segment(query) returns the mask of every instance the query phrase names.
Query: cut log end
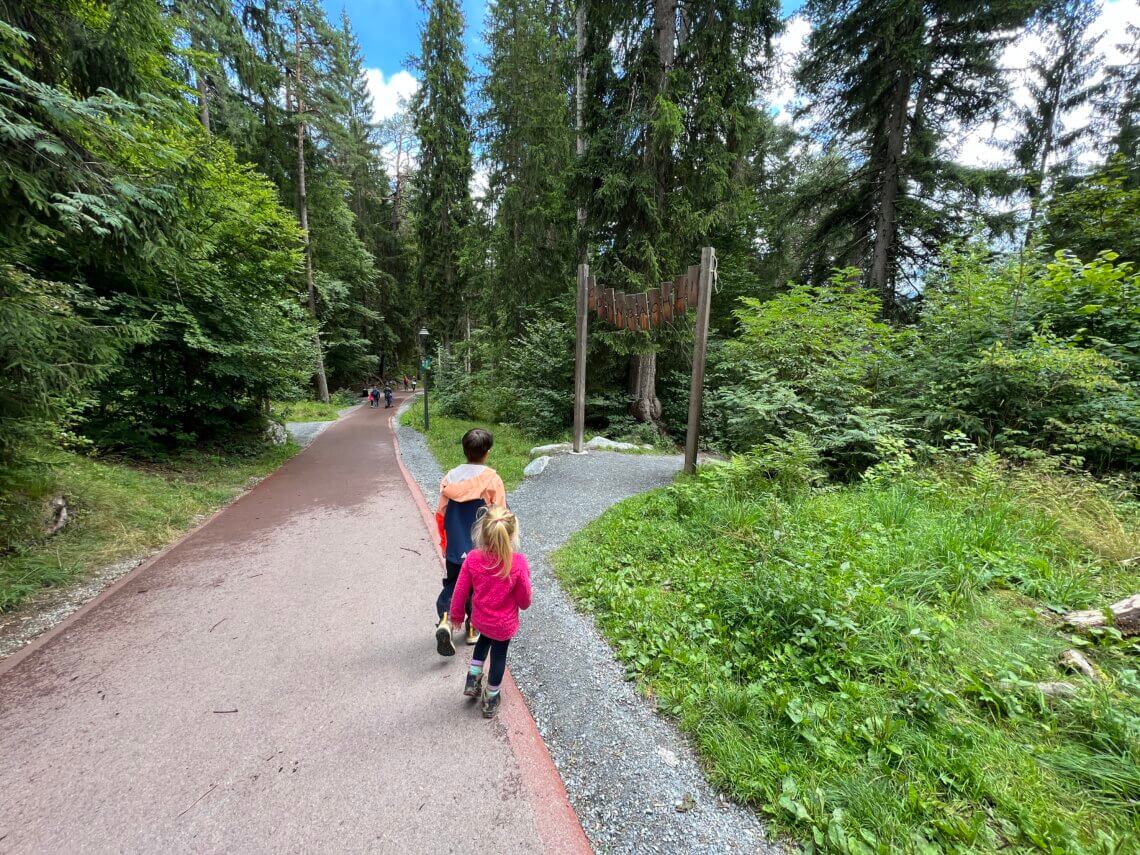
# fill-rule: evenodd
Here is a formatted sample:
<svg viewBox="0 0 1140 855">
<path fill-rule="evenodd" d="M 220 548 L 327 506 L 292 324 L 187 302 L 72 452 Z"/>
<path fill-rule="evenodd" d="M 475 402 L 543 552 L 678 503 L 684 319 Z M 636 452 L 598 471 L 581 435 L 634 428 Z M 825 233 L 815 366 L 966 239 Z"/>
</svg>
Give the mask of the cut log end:
<svg viewBox="0 0 1140 855">
<path fill-rule="evenodd" d="M 1135 594 L 1127 598 L 1111 605 L 1105 610 L 1092 609 L 1069 612 L 1064 617 L 1065 623 L 1079 629 L 1092 629 L 1112 625 L 1124 636 L 1140 635 L 1140 594 Z"/>
</svg>

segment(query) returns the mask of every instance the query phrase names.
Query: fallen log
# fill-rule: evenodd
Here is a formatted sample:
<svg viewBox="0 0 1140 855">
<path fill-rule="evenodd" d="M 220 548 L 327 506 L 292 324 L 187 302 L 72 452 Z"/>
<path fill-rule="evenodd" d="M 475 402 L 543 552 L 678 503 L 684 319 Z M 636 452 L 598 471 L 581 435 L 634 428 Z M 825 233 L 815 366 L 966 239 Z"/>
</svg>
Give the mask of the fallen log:
<svg viewBox="0 0 1140 855">
<path fill-rule="evenodd" d="M 1100 678 L 1092 664 L 1082 653 L 1075 649 L 1071 649 L 1064 652 L 1060 658 L 1060 663 L 1063 668 L 1069 671 L 1080 673 L 1093 682 L 1100 682 Z"/>
<path fill-rule="evenodd" d="M 1135 594 L 1102 610 L 1092 609 L 1069 612 L 1063 617 L 1066 624 L 1081 629 L 1091 629 L 1112 625 L 1124 636 L 1140 635 L 1140 594 Z"/>
</svg>

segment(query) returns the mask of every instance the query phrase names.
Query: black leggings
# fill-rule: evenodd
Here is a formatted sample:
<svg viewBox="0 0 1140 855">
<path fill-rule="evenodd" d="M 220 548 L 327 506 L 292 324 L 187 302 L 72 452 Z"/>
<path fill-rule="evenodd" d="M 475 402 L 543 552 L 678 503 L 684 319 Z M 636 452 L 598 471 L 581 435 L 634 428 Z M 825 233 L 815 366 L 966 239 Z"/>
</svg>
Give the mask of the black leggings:
<svg viewBox="0 0 1140 855">
<path fill-rule="evenodd" d="M 483 633 L 474 646 L 472 658 L 485 663 L 489 686 L 498 687 L 503 680 L 506 664 L 506 655 L 510 640 L 495 640 Z M 488 651 L 490 656 L 488 661 Z"/>
</svg>

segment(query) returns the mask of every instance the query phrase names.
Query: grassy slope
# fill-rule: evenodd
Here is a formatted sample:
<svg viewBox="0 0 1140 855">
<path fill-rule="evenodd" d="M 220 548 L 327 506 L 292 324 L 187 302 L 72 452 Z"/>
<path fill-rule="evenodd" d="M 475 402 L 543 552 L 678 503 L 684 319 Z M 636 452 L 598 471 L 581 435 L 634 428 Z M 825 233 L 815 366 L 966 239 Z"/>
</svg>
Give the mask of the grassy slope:
<svg viewBox="0 0 1140 855">
<path fill-rule="evenodd" d="M 781 496 L 760 474 L 737 467 L 629 500 L 577 535 L 558 557 L 560 575 L 646 689 L 694 737 L 715 782 L 737 797 L 758 806 L 796 837 L 829 852 L 991 850 L 1007 845 L 1060 852 L 1140 850 L 1140 689 L 1136 666 L 1140 643 L 1127 644 L 1106 634 L 1086 651 L 1108 678 L 1101 689 L 1057 670 L 1057 656 L 1067 647 L 1087 643 L 1066 633 L 1054 614 L 1059 608 L 1102 605 L 1140 589 L 1140 567 L 1120 562 L 1140 552 L 1136 505 L 1113 505 L 1088 485 L 1054 476 L 1005 475 L 984 459 L 970 470 Z M 1037 682 L 1065 679 L 1081 686 L 1075 699 L 1049 701 L 1036 689 Z"/>
<path fill-rule="evenodd" d="M 283 421 L 304 422 L 327 421 L 335 421 L 338 417 L 338 411 L 347 405 L 335 401 L 328 403 L 309 400 L 301 401 L 273 402 L 272 407 L 274 413 L 279 414 Z"/>
<path fill-rule="evenodd" d="M 45 543 L 0 557 L 0 611 L 10 610 L 38 588 L 65 584 L 81 577 L 88 570 L 158 548 L 176 539 L 203 515 L 215 510 L 246 487 L 250 480 L 270 473 L 299 449 L 293 444 L 246 456 L 189 455 L 159 466 L 144 468 L 119 462 L 104 461 L 64 452 L 50 452 L 48 457 L 55 483 L 51 492 L 66 494 L 79 515 L 63 532 Z"/>
<path fill-rule="evenodd" d="M 438 414 L 434 405 L 431 412 L 431 425 L 427 437 L 429 447 L 445 471 L 464 462 L 461 439 L 466 431 L 473 428 L 484 428 L 494 435 L 494 445 L 487 463 L 501 475 L 507 490 L 511 490 L 523 481 L 523 468 L 530 462 L 530 448 L 548 441 L 531 437 L 516 428 L 506 425 L 451 418 Z M 402 423 L 423 433 L 423 406 L 421 397 L 401 419 Z"/>
</svg>

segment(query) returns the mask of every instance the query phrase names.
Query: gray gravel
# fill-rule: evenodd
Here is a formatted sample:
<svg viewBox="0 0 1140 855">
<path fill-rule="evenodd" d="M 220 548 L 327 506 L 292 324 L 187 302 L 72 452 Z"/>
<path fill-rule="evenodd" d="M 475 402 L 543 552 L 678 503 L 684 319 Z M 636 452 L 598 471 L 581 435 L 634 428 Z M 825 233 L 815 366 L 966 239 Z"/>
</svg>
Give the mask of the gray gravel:
<svg viewBox="0 0 1140 855">
<path fill-rule="evenodd" d="M 595 850 L 601 853 L 671 853 L 782 852 L 784 848 L 769 841 L 755 812 L 719 797 L 709 786 L 686 739 L 628 682 L 591 618 L 576 611 L 552 573 L 550 556 L 567 538 L 621 499 L 669 483 L 680 468 L 682 458 L 593 452 L 585 456 L 556 455 L 543 473 L 528 479 L 508 497 L 512 508 L 521 517 L 524 550 L 531 564 L 536 597 L 511 648 L 509 665 L 563 779 L 572 804 Z M 397 427 L 403 461 L 433 505 L 442 473 L 421 435 L 408 427 Z"/>
</svg>

